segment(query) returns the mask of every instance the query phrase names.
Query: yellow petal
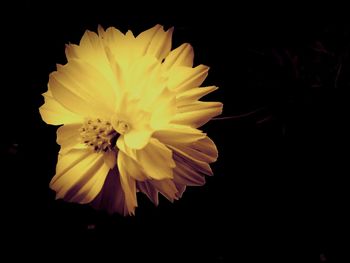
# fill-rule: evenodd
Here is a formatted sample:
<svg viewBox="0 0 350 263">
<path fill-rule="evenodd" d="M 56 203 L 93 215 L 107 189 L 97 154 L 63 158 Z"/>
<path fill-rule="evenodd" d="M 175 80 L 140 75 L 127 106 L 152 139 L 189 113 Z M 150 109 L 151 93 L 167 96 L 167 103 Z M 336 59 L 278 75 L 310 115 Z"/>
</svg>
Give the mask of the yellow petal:
<svg viewBox="0 0 350 263">
<path fill-rule="evenodd" d="M 153 27 L 140 33 L 136 38 L 137 47 L 140 51 L 140 55 L 142 56 L 147 54 L 146 53 L 148 47 L 152 41 L 152 40 L 157 33 L 158 31 L 163 32 L 164 32 L 163 27 L 160 25 L 158 24 Z"/>
<path fill-rule="evenodd" d="M 191 45 L 187 43 L 183 44 L 177 48 L 171 51 L 164 61 L 163 66 L 165 70 L 172 70 L 170 69 L 177 66 L 181 66 L 192 67 L 193 65 L 194 54 L 193 49 Z"/>
<path fill-rule="evenodd" d="M 113 150 L 108 150 L 110 151 L 107 151 L 103 153 L 105 164 L 111 169 L 112 169 L 116 166 L 117 162 L 117 152 Z"/>
<path fill-rule="evenodd" d="M 63 105 L 68 109 L 78 114 L 83 116 L 87 114 L 91 116 L 99 115 L 99 117 L 105 116 L 109 117 L 109 113 L 114 109 L 115 99 L 115 93 L 111 84 L 93 67 L 82 61 L 73 59 L 66 65 L 58 69 L 58 71 L 51 74 L 49 82 L 50 88 L 54 98 L 58 100 Z"/>
<path fill-rule="evenodd" d="M 220 107 L 222 106 L 222 103 L 218 102 L 197 101 L 196 101 L 195 102 L 178 107 L 178 108 L 177 112 L 182 113 L 187 112 L 202 111 L 208 109 Z"/>
<path fill-rule="evenodd" d="M 132 61 L 136 58 L 135 49 L 136 42 L 134 37 L 131 31 L 128 31 L 126 35 L 125 35 L 117 29 L 113 27 L 109 27 L 103 35 L 103 42 L 106 48 L 106 52 L 108 56 L 110 63 L 112 64 L 116 62 L 123 68 L 127 68 Z"/>
<path fill-rule="evenodd" d="M 163 144 L 156 139 L 152 138 L 151 139 L 148 145 L 142 149 L 137 151 L 136 154 L 137 160 L 139 164 L 143 169 L 147 176 L 158 180 L 165 179 L 173 177 L 172 168 L 176 167 L 172 157 L 172 151 Z"/>
<path fill-rule="evenodd" d="M 141 54 L 143 55 L 147 54 L 148 55 L 153 56 L 160 60 L 166 57 L 169 53 L 171 49 L 171 42 L 172 38 L 173 28 L 171 28 L 165 32 L 162 26 L 156 24 L 156 26 L 140 34 L 136 39 L 138 48 L 141 49 Z"/>
<path fill-rule="evenodd" d="M 198 67 L 192 68 L 180 66 L 178 67 L 174 67 L 170 75 L 169 76 L 168 83 L 168 87 L 173 90 L 174 90 L 179 93 L 193 88 L 198 87 L 203 83 L 208 74 L 209 67 L 203 65 L 199 65 Z"/>
<path fill-rule="evenodd" d="M 206 102 L 198 101 L 191 104 L 179 108 L 179 113 L 176 114 L 171 122 L 174 123 L 184 125 L 188 125 L 195 128 L 202 126 L 214 117 L 221 114 L 223 105 L 219 102 Z"/>
<path fill-rule="evenodd" d="M 174 169 L 174 182 L 180 184 L 191 186 L 200 186 L 205 184 L 205 179 L 204 175 L 200 173 L 201 172 L 193 168 L 193 167 L 189 165 L 188 164 L 185 159 L 176 154 L 175 156 L 174 154 L 174 159 L 176 162 L 176 166 Z"/>
<path fill-rule="evenodd" d="M 173 150 L 173 157 L 176 163 L 176 167 L 174 170 L 174 181 L 180 183 L 184 183 L 183 181 L 179 181 L 179 178 L 183 180 L 185 179 L 189 180 L 193 179 L 193 183 L 199 182 L 200 184 L 201 180 L 196 174 L 196 173 L 209 175 L 213 174 L 209 164 L 207 163 L 215 162 L 218 157 L 218 153 L 215 143 L 208 137 L 203 138 L 190 144 L 168 144 L 168 147 Z M 186 177 L 186 174 L 191 177 L 191 178 Z M 194 170 L 192 174 L 190 170 Z M 183 167 L 182 164 L 186 166 L 188 167 Z"/>
<path fill-rule="evenodd" d="M 104 41 L 111 46 L 116 46 L 123 41 L 125 37 L 124 34 L 117 29 L 113 27 L 109 27 L 105 32 L 100 30 L 99 33 L 99 35 L 103 37 Z"/>
<path fill-rule="evenodd" d="M 120 136 L 118 139 L 116 144 L 118 149 L 126 154 L 131 158 L 135 160 L 136 160 L 136 149 L 133 149 L 127 146 L 124 139 L 124 136 Z"/>
<path fill-rule="evenodd" d="M 74 46 L 77 57 L 78 58 L 97 68 L 101 69 L 101 73 L 105 73 L 102 71 L 107 70 L 109 73 L 109 62 L 106 55 L 104 46 L 101 40 L 97 34 L 88 30 L 87 29 L 80 41 L 79 46 Z"/>
<path fill-rule="evenodd" d="M 137 182 L 137 186 L 138 190 L 142 192 L 143 192 L 157 207 L 159 203 L 158 192 L 155 188 L 151 183 L 151 181 L 145 181 L 141 182 Z"/>
<path fill-rule="evenodd" d="M 91 103 L 93 103 L 93 100 L 86 100 L 81 94 L 77 94 L 76 91 L 73 91 L 66 86 L 57 79 L 57 75 L 53 72 L 50 76 L 49 84 L 54 98 L 67 109 L 73 112 L 77 115 L 85 117 L 86 116 L 94 116 L 98 115 L 98 112 L 95 112 L 91 106 Z"/>
<path fill-rule="evenodd" d="M 173 199 L 178 199 L 177 196 L 178 191 L 173 181 L 169 179 L 165 179 L 163 180 L 154 180 L 150 181 L 150 182 L 155 189 L 157 190 L 170 201 L 172 202 L 175 200 Z"/>
<path fill-rule="evenodd" d="M 131 98 L 130 99 L 129 93 L 125 93 L 120 99 L 118 104 L 115 110 L 114 119 L 115 122 L 114 125 L 118 126 L 118 121 L 122 121 L 127 123 L 130 124 L 131 128 L 141 129 L 146 128 L 149 126 L 149 122 L 151 117 L 151 113 L 142 109 L 139 104 L 139 100 Z"/>
<path fill-rule="evenodd" d="M 142 168 L 138 165 L 139 164 L 126 154 L 121 151 L 119 151 L 118 154 L 118 162 L 122 163 L 125 168 L 126 166 L 128 170 L 128 174 L 136 180 L 139 181 L 143 181 L 150 178 L 142 171 Z"/>
<path fill-rule="evenodd" d="M 66 55 L 69 62 L 74 59 L 78 59 L 88 64 L 93 67 L 108 80 L 111 84 L 116 85 L 116 80 L 114 77 L 106 51 L 102 39 L 95 33 L 87 30 L 84 34 L 81 40 L 79 45 L 72 44 L 66 45 Z"/>
<path fill-rule="evenodd" d="M 194 150 L 196 150 L 208 156 L 208 162 L 214 162 L 217 160 L 218 156 L 218 152 L 217 148 L 215 144 L 209 137 L 206 137 L 202 139 L 198 141 L 197 141 L 192 145 Z"/>
<path fill-rule="evenodd" d="M 131 120 L 134 127 L 138 126 L 138 129 L 142 129 L 141 124 L 147 120 L 147 125 L 150 124 L 153 129 L 158 129 L 170 122 L 171 118 L 175 113 L 176 109 L 176 93 L 166 88 L 166 84 L 161 72 L 160 63 L 153 57 L 145 56 L 140 59 L 130 66 L 129 74 L 125 75 L 125 86 L 128 91 L 125 95 L 126 99 L 120 100 L 118 112 L 128 115 L 127 119 Z M 140 119 L 140 112 L 149 113 L 151 120 L 148 120 L 143 117 Z"/>
<path fill-rule="evenodd" d="M 80 149 L 86 148 L 85 143 L 84 145 L 81 141 L 79 128 L 83 125 L 79 123 L 77 124 L 67 124 L 62 126 L 57 129 L 57 143 L 61 146 L 60 153 L 60 154 L 64 154 L 69 151 L 73 148 Z"/>
<path fill-rule="evenodd" d="M 164 127 L 169 123 L 176 112 L 176 100 L 175 93 L 166 88 L 165 88 L 157 100 L 156 103 L 153 104 L 153 108 L 150 109 L 153 113 L 150 122 L 151 127 L 155 130 L 160 129 Z"/>
<path fill-rule="evenodd" d="M 118 167 L 120 175 L 120 180 L 122 188 L 124 192 L 125 197 L 125 201 L 127 208 L 130 213 L 130 214 L 134 214 L 135 207 L 137 207 L 136 188 L 136 186 L 135 179 L 132 177 L 131 172 L 124 162 L 123 163 L 124 160 L 118 156 Z"/>
<path fill-rule="evenodd" d="M 110 170 L 108 174 L 104 184 L 100 192 L 96 197 L 90 204 L 96 209 L 106 210 L 109 214 L 118 213 L 125 216 L 131 214 L 134 210 L 132 207 L 132 211 L 129 211 L 126 205 L 125 199 L 125 195 L 121 185 L 119 172 L 116 167 L 112 170 Z"/>
<path fill-rule="evenodd" d="M 125 81 L 125 85 L 127 88 L 129 93 L 134 97 L 140 99 L 146 100 L 154 99 L 154 97 L 157 97 L 164 87 L 161 77 L 161 67 L 159 62 L 156 58 L 146 55 L 136 60 L 131 64 L 127 74 L 124 75 Z M 150 101 L 151 104 L 154 101 Z"/>
<path fill-rule="evenodd" d="M 56 169 L 56 174 L 51 181 L 50 186 L 56 193 L 56 198 L 63 198 L 68 201 L 83 203 L 91 202 L 97 195 L 100 191 L 109 170 L 109 167 L 104 162 L 102 154 L 93 153 L 89 150 L 75 150 L 75 149 L 68 152 L 60 158 L 59 157 Z"/>
<path fill-rule="evenodd" d="M 177 183 L 174 181 L 174 183 L 177 189 L 176 197 L 179 199 L 181 198 L 186 189 L 186 185 L 185 184 Z"/>
<path fill-rule="evenodd" d="M 218 87 L 214 86 L 211 86 L 207 87 L 197 87 L 178 94 L 176 102 L 178 108 L 179 107 L 185 106 L 194 102 L 198 100 L 204 96 L 218 89 Z"/>
<path fill-rule="evenodd" d="M 66 56 L 68 61 L 72 60 L 70 59 L 75 59 L 79 58 L 79 57 L 76 50 L 77 50 L 78 46 L 74 44 L 66 44 L 65 51 Z"/>
<path fill-rule="evenodd" d="M 206 137 L 198 141 L 194 142 L 190 145 L 183 144 L 169 145 L 167 146 L 173 150 L 174 159 L 177 162 L 181 161 L 185 163 L 194 170 L 201 173 L 208 175 L 212 175 L 212 171 L 208 163 L 215 162 L 218 156 L 218 152 L 216 147 L 213 141 L 210 138 Z"/>
<path fill-rule="evenodd" d="M 204 162 L 211 163 L 216 161 L 218 156 L 218 152 L 215 143 L 208 137 L 206 137 L 198 141 L 193 142 L 191 145 L 182 144 L 172 145 L 172 147 L 173 147 L 185 154 L 186 157 L 190 157 L 190 159 Z"/>
<path fill-rule="evenodd" d="M 132 129 L 124 135 L 124 139 L 127 146 L 128 147 L 132 149 L 141 149 L 145 147 L 149 142 L 152 134 L 152 131 L 147 129 L 142 130 Z"/>
<path fill-rule="evenodd" d="M 172 144 L 170 145 L 181 143 L 191 143 L 195 141 L 197 141 L 206 137 L 206 134 L 199 130 L 188 126 L 182 125 L 170 124 L 163 129 L 156 131 L 153 135 L 153 137 L 158 139 L 161 142 L 165 144 Z"/>
<path fill-rule="evenodd" d="M 72 112 L 65 108 L 58 102 L 52 97 L 51 91 L 48 91 L 42 95 L 45 97 L 45 102 L 39 109 L 42 118 L 45 122 L 49 124 L 56 125 L 74 123 L 78 123 L 83 121 L 82 117 Z"/>
</svg>

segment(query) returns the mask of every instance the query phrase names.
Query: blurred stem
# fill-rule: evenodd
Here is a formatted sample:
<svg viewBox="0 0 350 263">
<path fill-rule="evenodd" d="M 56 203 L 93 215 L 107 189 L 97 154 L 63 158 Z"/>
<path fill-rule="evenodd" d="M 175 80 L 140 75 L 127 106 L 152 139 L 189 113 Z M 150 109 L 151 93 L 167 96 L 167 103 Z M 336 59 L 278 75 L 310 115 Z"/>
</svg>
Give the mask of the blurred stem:
<svg viewBox="0 0 350 263">
<path fill-rule="evenodd" d="M 221 117 L 214 118 L 211 120 L 220 120 L 237 119 L 247 117 L 252 115 L 264 109 L 265 108 L 259 108 L 255 110 L 244 114 L 236 115 Z"/>
</svg>

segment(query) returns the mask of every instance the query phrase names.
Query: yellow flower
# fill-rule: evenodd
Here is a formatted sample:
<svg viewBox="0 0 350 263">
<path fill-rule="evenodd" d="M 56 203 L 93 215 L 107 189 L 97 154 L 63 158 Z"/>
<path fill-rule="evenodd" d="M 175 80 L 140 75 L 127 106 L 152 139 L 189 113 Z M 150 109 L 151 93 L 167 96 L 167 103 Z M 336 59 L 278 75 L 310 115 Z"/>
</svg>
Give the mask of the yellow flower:
<svg viewBox="0 0 350 263">
<path fill-rule="evenodd" d="M 130 30 L 125 35 L 112 26 L 105 31 L 100 26 L 97 33 L 86 31 L 78 45 L 71 44 L 66 46 L 67 65 L 57 65 L 57 71 L 50 74 L 47 92 L 43 94 L 46 102 L 39 108 L 43 121 L 53 125 L 63 125 L 57 129 L 57 143 L 61 146 L 56 169 L 56 173 L 49 186 L 56 192 L 56 198 L 83 204 L 89 203 L 99 209 L 104 209 L 111 213 L 117 212 L 124 215 L 133 214 L 137 205 L 136 191 L 144 192 L 157 206 L 159 192 L 171 201 L 181 197 L 187 185 L 192 186 L 205 184 L 205 175 L 213 175 L 209 164 L 217 159 L 217 150 L 215 144 L 198 128 L 222 112 L 222 104 L 218 102 L 203 102 L 198 99 L 218 88 L 214 86 L 200 87 L 208 73 L 208 67 L 203 65 L 193 67 L 193 51 L 191 46 L 186 43 L 171 51 L 172 28 L 166 31 L 159 24 L 135 37 Z"/>
</svg>

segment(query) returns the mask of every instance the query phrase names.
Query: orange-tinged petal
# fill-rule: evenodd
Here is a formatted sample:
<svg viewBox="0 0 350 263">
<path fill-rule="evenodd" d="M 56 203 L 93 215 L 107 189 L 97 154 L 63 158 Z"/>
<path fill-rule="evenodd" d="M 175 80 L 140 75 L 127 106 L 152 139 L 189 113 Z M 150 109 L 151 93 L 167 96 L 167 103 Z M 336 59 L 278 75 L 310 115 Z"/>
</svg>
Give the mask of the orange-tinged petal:
<svg viewBox="0 0 350 263">
<path fill-rule="evenodd" d="M 79 49 L 78 45 L 72 44 L 66 44 L 65 48 L 65 52 L 67 60 L 70 61 L 72 59 L 77 59 L 79 58 L 79 54 L 78 56 L 76 49 L 77 50 L 78 47 Z"/>
</svg>

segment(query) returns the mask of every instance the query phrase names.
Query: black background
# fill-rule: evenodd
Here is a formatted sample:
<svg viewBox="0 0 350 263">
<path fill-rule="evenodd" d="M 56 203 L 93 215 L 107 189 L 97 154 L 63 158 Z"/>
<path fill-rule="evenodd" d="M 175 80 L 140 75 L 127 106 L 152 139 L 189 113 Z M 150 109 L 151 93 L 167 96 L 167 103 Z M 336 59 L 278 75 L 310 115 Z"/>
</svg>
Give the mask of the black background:
<svg viewBox="0 0 350 263">
<path fill-rule="evenodd" d="M 132 2 L 127 6 L 116 1 L 74 4 L 61 1 L 48 4 L 25 1 L 3 9 L 2 36 L 3 77 L 2 86 L 2 151 L 5 167 L 1 174 L 5 180 L 2 187 L 6 242 L 17 251 L 11 255 L 42 257 L 48 262 L 60 256 L 68 260 L 71 252 L 80 257 L 89 257 L 95 254 L 121 262 L 140 260 L 211 262 L 309 262 L 314 261 L 339 262 L 347 256 L 347 238 L 348 182 L 346 135 L 349 80 L 349 24 L 345 16 L 337 12 L 320 13 L 316 7 L 306 10 L 301 6 L 254 6 L 246 7 L 200 4 L 190 7 L 188 3 L 177 2 L 141 6 Z M 142 194 L 138 194 L 139 206 L 134 217 L 110 216 L 89 207 L 54 200 L 54 194 L 47 186 L 54 173 L 58 149 L 55 132 L 57 127 L 47 125 L 41 120 L 38 109 L 44 102 L 41 93 L 45 92 L 49 73 L 55 70 L 56 63 L 65 64 L 64 48 L 66 43 L 78 43 L 86 29 L 96 31 L 98 23 L 105 27 L 113 26 L 125 32 L 130 28 L 136 35 L 158 23 L 167 27 L 174 26 L 173 48 L 185 42 L 191 43 L 195 52 L 195 65 L 204 64 L 212 67 L 205 85 L 218 85 L 220 89 L 206 98 L 224 103 L 223 116 L 239 115 L 255 111 L 250 115 L 234 119 L 213 121 L 203 127 L 219 148 L 219 159 L 213 166 L 215 176 L 208 178 L 206 186 L 188 188 L 182 199 L 172 204 L 160 197 L 160 205 L 156 208 Z"/>
</svg>

